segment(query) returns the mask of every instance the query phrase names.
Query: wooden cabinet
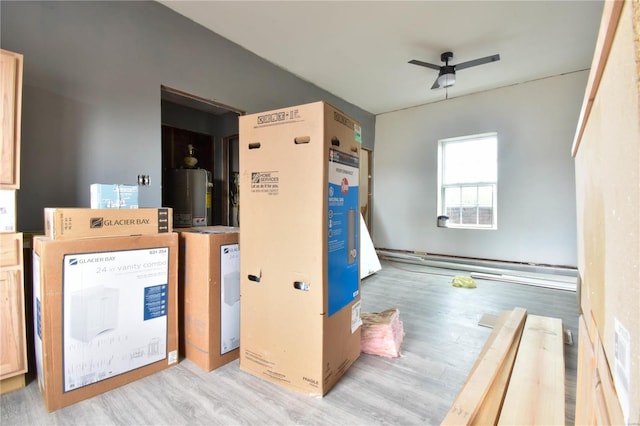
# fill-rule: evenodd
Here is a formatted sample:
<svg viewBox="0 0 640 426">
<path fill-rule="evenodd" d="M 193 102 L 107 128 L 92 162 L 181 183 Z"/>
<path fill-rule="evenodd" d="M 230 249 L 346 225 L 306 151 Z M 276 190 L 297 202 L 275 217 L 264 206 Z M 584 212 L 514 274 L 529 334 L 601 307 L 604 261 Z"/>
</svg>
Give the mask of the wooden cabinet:
<svg viewBox="0 0 640 426">
<path fill-rule="evenodd" d="M 27 359 L 25 306 L 23 248 L 23 233 L 0 233 L 0 394 L 23 387 L 25 383 L 25 374 L 28 368 Z M 0 140 L 0 189 L 15 192 L 20 188 L 20 147 L 23 55 L 0 49 L 0 97 L 2 104 L 0 110 L 0 117 L 2 136 Z"/>
<path fill-rule="evenodd" d="M 0 189 L 18 189 L 20 184 L 20 144 L 21 122 L 22 86 L 23 64 L 23 55 L 0 49 L 0 96 L 2 104 L 0 111 L 0 119 L 2 127 L 2 139 L 0 143 Z"/>
<path fill-rule="evenodd" d="M 25 316 L 25 306 L 23 280 L 22 236 L 21 232 L 11 234 L 0 234 L 0 349 L 0 380 L 27 372 Z"/>
</svg>

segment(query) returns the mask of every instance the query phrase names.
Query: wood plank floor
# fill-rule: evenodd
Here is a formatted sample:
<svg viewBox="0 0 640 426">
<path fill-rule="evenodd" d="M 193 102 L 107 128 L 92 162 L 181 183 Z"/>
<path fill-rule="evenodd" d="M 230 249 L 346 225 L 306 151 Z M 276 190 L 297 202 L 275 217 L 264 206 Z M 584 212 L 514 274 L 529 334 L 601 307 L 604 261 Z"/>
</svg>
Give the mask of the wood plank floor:
<svg viewBox="0 0 640 426">
<path fill-rule="evenodd" d="M 240 370 L 236 361 L 207 374 L 188 360 L 159 373 L 51 413 L 47 412 L 35 381 L 32 377 L 26 388 L 0 396 L 0 424 L 5 425 L 232 425 L 411 425 L 440 424 L 492 330 L 477 324 L 483 313 L 498 314 L 503 310 L 522 306 L 531 314 L 561 318 L 565 327 L 577 338 L 578 314 L 576 293 L 524 285 L 478 280 L 476 289 L 455 288 L 450 279 L 458 272 L 384 260 L 380 271 L 362 281 L 362 307 L 364 312 L 378 312 L 394 306 L 399 308 L 406 335 L 402 348 L 402 358 L 391 359 L 363 354 L 324 398 L 306 396 L 264 381 Z M 573 424 L 574 414 L 577 346 L 565 344 L 566 424 Z"/>
</svg>

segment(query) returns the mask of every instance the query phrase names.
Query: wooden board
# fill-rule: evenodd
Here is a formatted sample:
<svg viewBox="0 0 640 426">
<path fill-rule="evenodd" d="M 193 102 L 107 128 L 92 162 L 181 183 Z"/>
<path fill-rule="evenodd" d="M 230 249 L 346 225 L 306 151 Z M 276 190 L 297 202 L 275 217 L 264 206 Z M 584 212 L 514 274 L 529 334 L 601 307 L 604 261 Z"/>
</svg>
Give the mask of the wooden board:
<svg viewBox="0 0 640 426">
<path fill-rule="evenodd" d="M 512 343 L 503 362 L 500 366 L 496 376 L 487 393 L 483 402 L 471 424 L 480 426 L 489 425 L 493 425 L 497 422 L 509 384 L 510 379 L 513 367 L 520 342 L 520 338 L 515 338 Z M 522 327 L 518 331 L 519 335 L 522 331 Z"/>
<path fill-rule="evenodd" d="M 555 425 L 564 424 L 565 420 L 564 355 L 563 350 L 563 335 L 562 320 L 555 318 L 528 315 L 504 403 L 500 416 L 498 424 L 511 425 L 531 425 L 535 424 L 546 425 Z"/>
<path fill-rule="evenodd" d="M 526 310 L 522 308 L 515 308 L 510 314 L 507 320 L 499 330 L 492 343 L 481 358 L 472 374 L 468 377 L 467 381 L 459 393 L 442 423 L 444 425 L 453 425 L 470 424 L 478 412 L 491 386 L 515 339 L 519 337 L 519 330 L 524 322 L 526 315 Z"/>
</svg>

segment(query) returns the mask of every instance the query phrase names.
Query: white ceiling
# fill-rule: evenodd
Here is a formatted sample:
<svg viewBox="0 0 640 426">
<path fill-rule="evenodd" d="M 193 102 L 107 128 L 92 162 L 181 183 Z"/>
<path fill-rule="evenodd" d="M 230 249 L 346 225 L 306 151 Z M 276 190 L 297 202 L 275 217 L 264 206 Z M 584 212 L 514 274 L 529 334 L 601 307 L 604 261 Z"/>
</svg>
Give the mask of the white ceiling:
<svg viewBox="0 0 640 426">
<path fill-rule="evenodd" d="M 280 67 L 371 113 L 378 114 L 477 92 L 590 68 L 603 5 L 601 0 L 578 1 L 277 1 L 178 1 L 159 1 L 168 7 Z M 454 64 L 498 53 L 501 57 L 500 61 L 458 71 L 456 85 L 447 89 L 430 90 L 438 71 L 406 63 L 413 58 L 441 66 L 440 53 L 452 50 Z"/>
</svg>

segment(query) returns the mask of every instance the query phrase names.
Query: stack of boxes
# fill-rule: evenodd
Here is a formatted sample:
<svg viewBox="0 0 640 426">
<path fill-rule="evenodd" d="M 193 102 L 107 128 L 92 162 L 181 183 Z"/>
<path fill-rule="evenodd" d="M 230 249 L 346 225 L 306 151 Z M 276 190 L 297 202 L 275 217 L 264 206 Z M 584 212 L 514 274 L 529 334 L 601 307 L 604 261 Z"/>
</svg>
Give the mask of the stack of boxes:
<svg viewBox="0 0 640 426">
<path fill-rule="evenodd" d="M 240 118 L 241 217 L 242 233 L 237 228 L 220 226 L 185 228 L 172 232 L 172 209 L 72 208 L 45 208 L 45 236 L 33 237 L 33 300 L 38 380 L 47 408 L 53 411 L 177 364 L 180 353 L 208 372 L 240 357 L 240 368 L 262 378 L 308 394 L 324 396 L 360 355 L 361 342 L 358 199 L 360 128 L 356 122 L 326 103 L 321 102 Z"/>
<path fill-rule="evenodd" d="M 47 408 L 51 411 L 104 392 L 174 365 L 178 360 L 178 235 L 171 230 L 171 209 L 45 209 L 45 235 L 33 238 L 33 292 L 36 364 L 39 384 Z"/>
<path fill-rule="evenodd" d="M 301 106 L 240 117 L 240 177 L 241 317 L 240 368 L 257 376 L 307 394 L 325 395 L 360 355 L 360 305 L 358 192 L 361 137 L 359 124 L 323 101 Z"/>
</svg>

